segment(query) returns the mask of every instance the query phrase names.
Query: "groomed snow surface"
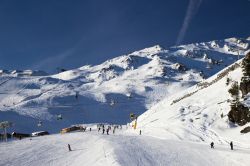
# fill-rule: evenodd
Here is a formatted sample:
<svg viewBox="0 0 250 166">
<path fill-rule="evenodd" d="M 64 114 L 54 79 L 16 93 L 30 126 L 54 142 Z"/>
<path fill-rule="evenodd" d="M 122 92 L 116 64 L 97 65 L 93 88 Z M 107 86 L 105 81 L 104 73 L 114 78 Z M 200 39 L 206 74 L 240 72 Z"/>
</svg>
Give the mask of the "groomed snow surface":
<svg viewBox="0 0 250 166">
<path fill-rule="evenodd" d="M 108 166 L 112 165 L 115 166 L 119 165 L 126 166 L 163 166 L 167 165 L 172 166 L 176 165 L 181 166 L 201 166 L 228 166 L 230 165 L 245 166 L 249 165 L 250 159 L 250 149 L 244 148 L 240 148 L 236 146 L 234 150 L 230 150 L 229 145 L 219 145 L 215 144 L 215 148 L 211 149 L 208 143 L 199 143 L 162 139 L 136 134 L 125 134 L 129 132 L 121 131 L 118 133 L 107 135 L 103 135 L 95 130 L 90 131 L 64 134 L 58 134 L 40 137 L 35 137 L 31 139 L 24 139 L 0 144 L 0 154 L 1 158 L 0 163 L 1 166 L 45 166 L 49 165 L 58 166 L 101 166 L 105 165 Z M 67 144 L 71 144 L 72 152 L 68 151 Z"/>
</svg>

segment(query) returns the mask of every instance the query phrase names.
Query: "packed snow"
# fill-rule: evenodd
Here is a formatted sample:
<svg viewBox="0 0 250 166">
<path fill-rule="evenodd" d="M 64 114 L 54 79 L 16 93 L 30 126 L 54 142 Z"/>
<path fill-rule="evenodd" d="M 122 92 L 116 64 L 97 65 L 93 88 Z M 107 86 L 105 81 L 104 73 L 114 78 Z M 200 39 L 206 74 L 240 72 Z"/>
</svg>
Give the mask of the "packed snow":
<svg viewBox="0 0 250 166">
<path fill-rule="evenodd" d="M 18 166 L 20 165 L 31 166 L 35 165 L 40 166 L 48 165 L 59 166 L 65 165 L 84 166 L 112 165 L 117 166 L 122 166 L 141 165 L 145 166 L 162 165 L 183 165 L 192 166 L 197 165 L 212 166 L 225 166 L 236 165 L 247 166 L 250 161 L 250 149 L 237 147 L 232 151 L 228 145 L 215 145 L 215 149 L 211 149 L 209 144 L 203 143 L 196 143 L 185 141 L 180 141 L 164 139 L 160 139 L 137 134 L 127 134 L 123 130 L 116 134 L 107 135 L 99 133 L 95 130 L 90 131 L 65 134 L 59 134 L 20 140 L 0 144 L 0 157 L 1 155 L 0 165 L 9 166 Z M 67 145 L 70 144 L 72 151 L 69 151 Z"/>
</svg>

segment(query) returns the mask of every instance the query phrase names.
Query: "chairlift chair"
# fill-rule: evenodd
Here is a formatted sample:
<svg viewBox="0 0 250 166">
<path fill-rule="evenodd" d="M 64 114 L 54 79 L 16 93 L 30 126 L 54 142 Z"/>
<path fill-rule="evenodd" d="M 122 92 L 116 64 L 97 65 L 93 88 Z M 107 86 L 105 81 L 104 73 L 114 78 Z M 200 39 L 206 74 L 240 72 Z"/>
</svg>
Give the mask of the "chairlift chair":
<svg viewBox="0 0 250 166">
<path fill-rule="evenodd" d="M 115 101 L 112 99 L 110 102 L 110 106 L 114 106 L 115 105 Z"/>
<path fill-rule="evenodd" d="M 206 68 L 209 69 L 211 69 L 211 65 L 209 64 L 207 64 Z"/>
<path fill-rule="evenodd" d="M 58 115 L 57 116 L 57 120 L 62 120 L 62 115 L 60 114 Z"/>
<path fill-rule="evenodd" d="M 39 127 L 43 126 L 42 125 L 42 121 L 39 121 L 37 125 Z"/>
</svg>

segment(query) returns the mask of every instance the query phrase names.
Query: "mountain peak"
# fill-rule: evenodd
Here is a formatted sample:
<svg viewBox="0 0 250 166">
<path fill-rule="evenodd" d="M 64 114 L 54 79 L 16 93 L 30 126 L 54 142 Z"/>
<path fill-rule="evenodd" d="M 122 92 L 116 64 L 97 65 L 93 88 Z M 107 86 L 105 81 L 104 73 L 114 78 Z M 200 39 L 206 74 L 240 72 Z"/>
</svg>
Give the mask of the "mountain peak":
<svg viewBox="0 0 250 166">
<path fill-rule="evenodd" d="M 146 56 L 156 54 L 164 50 L 164 49 L 163 47 L 159 45 L 155 45 L 155 46 L 150 47 L 142 49 L 143 50 L 136 51 L 130 54 L 133 54 L 131 55 Z"/>
</svg>

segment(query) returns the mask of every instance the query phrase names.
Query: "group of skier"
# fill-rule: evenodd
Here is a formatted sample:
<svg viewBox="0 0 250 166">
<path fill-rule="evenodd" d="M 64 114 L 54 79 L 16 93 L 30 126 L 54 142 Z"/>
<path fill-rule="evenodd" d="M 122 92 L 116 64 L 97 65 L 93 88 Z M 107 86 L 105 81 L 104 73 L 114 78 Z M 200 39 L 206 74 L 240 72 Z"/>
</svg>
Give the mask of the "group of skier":
<svg viewBox="0 0 250 166">
<path fill-rule="evenodd" d="M 106 134 L 109 135 L 109 133 L 112 129 L 113 134 L 115 134 L 115 131 L 118 129 L 122 130 L 120 129 L 122 129 L 122 125 L 106 125 L 106 126 L 103 124 L 99 124 L 97 125 L 98 131 L 99 133 L 102 129 L 102 135 L 103 133 L 104 135 L 106 130 Z"/>
<path fill-rule="evenodd" d="M 106 134 L 105 133 L 105 131 L 108 136 L 111 130 L 112 131 L 114 135 L 115 133 L 115 131 L 119 129 L 122 130 L 122 125 L 113 125 L 101 124 L 97 124 L 98 133 Z M 72 151 L 70 144 L 68 144 L 68 150 L 71 151 Z M 142 133 L 141 129 L 140 131 L 139 129 L 139 135 L 143 134 Z M 82 131 L 86 131 L 86 128 L 88 127 L 83 127 L 84 130 Z M 89 129 L 90 133 L 92 131 L 91 126 Z M 127 128 L 129 127 L 127 126 L 126 126 Z"/>
<path fill-rule="evenodd" d="M 232 140 L 229 144 L 231 149 L 232 151 L 233 149 L 233 144 Z M 214 142 L 211 142 L 210 145 L 211 148 L 214 149 Z"/>
</svg>

